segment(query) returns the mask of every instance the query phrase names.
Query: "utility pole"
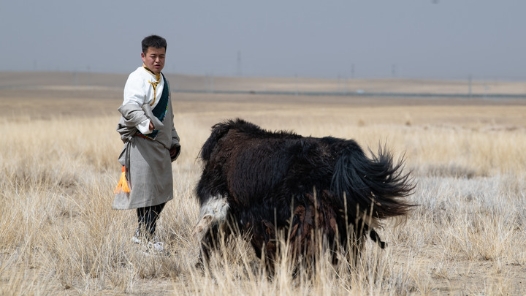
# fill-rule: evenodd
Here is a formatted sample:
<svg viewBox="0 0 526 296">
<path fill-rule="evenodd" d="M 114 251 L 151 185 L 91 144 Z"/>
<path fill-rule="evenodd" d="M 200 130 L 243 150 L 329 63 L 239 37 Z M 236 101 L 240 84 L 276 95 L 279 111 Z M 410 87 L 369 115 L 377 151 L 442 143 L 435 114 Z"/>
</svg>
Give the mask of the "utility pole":
<svg viewBox="0 0 526 296">
<path fill-rule="evenodd" d="M 91 68 L 89 64 L 87 67 L 87 85 L 91 85 L 91 71 L 90 73 Z"/>
<path fill-rule="evenodd" d="M 74 70 L 73 75 L 73 84 L 74 86 L 78 86 L 78 75 L 76 70 Z"/>
<path fill-rule="evenodd" d="M 468 94 L 471 99 L 472 93 L 472 76 L 470 73 L 468 76 Z"/>
<path fill-rule="evenodd" d="M 214 93 L 214 78 L 213 74 L 207 73 L 206 76 L 206 88 L 208 93 Z"/>
<path fill-rule="evenodd" d="M 241 51 L 238 51 L 237 56 L 237 76 L 241 77 L 242 75 L 242 66 Z"/>
<path fill-rule="evenodd" d="M 298 76 L 299 75 L 295 74 L 295 94 L 297 97 L 299 92 L 298 89 Z"/>
</svg>

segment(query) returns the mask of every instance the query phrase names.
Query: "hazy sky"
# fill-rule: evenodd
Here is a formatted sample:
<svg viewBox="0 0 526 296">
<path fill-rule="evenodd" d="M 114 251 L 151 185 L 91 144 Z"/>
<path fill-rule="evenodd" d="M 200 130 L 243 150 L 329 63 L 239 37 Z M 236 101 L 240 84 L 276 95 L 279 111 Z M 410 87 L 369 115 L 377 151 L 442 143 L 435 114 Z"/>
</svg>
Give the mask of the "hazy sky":
<svg viewBox="0 0 526 296">
<path fill-rule="evenodd" d="M 165 73 L 227 75 L 259 76 L 348 77 L 363 78 L 376 77 L 447 78 L 466 79 L 471 74 L 474 78 L 526 80 L 526 0 L 378 0 L 344 1 L 280 0 L 251 1 L 209 0 L 205 1 L 65 0 L 0 0 L 0 71 L 57 70 L 125 73 L 130 72 L 140 65 L 140 42 L 145 35 L 158 34 L 169 40 Z"/>
</svg>

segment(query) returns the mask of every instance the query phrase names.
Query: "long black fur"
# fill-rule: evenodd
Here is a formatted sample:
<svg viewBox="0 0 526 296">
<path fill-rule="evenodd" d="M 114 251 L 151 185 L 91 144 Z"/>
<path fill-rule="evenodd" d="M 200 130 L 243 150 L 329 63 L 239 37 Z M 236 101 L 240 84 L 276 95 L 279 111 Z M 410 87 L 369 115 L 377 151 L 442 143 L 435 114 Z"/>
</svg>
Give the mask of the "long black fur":
<svg viewBox="0 0 526 296">
<path fill-rule="evenodd" d="M 305 256 L 312 253 L 312 230 L 320 230 L 333 248 L 337 244 L 345 248 L 350 243 L 356 247 L 358 253 L 364 240 L 368 236 L 383 248 L 385 244 L 374 229 L 382 219 L 406 215 L 411 206 L 405 199 L 412 191 L 409 175 L 402 172 L 402 161 L 395 164 L 391 155 L 383 148 L 369 159 L 355 141 L 329 137 L 320 138 L 304 137 L 288 131 L 270 132 L 241 119 L 235 119 L 213 125 L 210 136 L 201 148 L 200 157 L 205 165 L 196 190 L 201 205 L 214 196 L 226 196 L 230 206 L 229 221 L 237 231 L 228 233 L 247 234 L 258 256 L 262 256 L 263 248 L 268 261 L 273 261 L 277 248 L 276 243 L 276 230 L 284 230 L 291 243 L 293 256 Z M 203 256 L 207 259 L 211 250 L 217 245 L 219 227 L 215 226 L 206 234 L 202 242 Z"/>
</svg>

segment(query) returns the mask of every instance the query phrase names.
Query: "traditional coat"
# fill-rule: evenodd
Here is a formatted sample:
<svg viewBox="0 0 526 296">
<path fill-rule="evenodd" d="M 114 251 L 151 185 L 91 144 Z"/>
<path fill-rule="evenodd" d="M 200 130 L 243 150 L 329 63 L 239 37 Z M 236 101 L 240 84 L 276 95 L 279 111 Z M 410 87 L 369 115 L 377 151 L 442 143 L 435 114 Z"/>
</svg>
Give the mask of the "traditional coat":
<svg viewBox="0 0 526 296">
<path fill-rule="evenodd" d="M 158 205 L 173 199 L 173 181 L 171 163 L 170 150 L 175 147 L 180 147 L 179 138 L 173 123 L 173 112 L 168 82 L 161 73 L 158 77 L 150 71 L 144 67 L 140 67 L 130 74 L 125 86 L 123 103 L 118 109 L 122 116 L 117 127 L 119 133 L 124 144 L 123 149 L 119 157 L 119 162 L 126 167 L 126 178 L 131 191 L 127 198 L 114 198 L 113 209 L 130 209 Z M 149 124 L 151 120 L 155 129 L 149 132 Z"/>
</svg>

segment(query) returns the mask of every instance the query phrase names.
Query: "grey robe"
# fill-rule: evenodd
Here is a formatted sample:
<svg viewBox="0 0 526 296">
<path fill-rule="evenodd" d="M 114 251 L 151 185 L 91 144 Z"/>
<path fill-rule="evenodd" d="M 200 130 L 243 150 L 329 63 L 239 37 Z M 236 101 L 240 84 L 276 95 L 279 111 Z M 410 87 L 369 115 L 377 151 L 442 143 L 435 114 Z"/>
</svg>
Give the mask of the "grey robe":
<svg viewBox="0 0 526 296">
<path fill-rule="evenodd" d="M 173 123 L 173 112 L 171 100 L 169 97 L 167 113 L 162 123 L 151 113 L 151 108 L 149 104 L 145 104 L 141 107 L 134 104 L 123 105 L 118 109 L 122 116 L 118 125 L 117 129 L 124 143 L 124 147 L 119 157 L 119 162 L 127 168 L 127 178 L 131 191 L 129 199 L 115 198 L 113 205 L 113 209 L 131 209 L 161 204 L 173 199 L 173 180 L 170 154 L 169 149 L 175 146 L 179 146 L 179 138 Z M 147 118 L 151 119 L 155 127 L 159 131 L 154 140 L 134 136 L 137 131 L 135 126 Z"/>
</svg>

